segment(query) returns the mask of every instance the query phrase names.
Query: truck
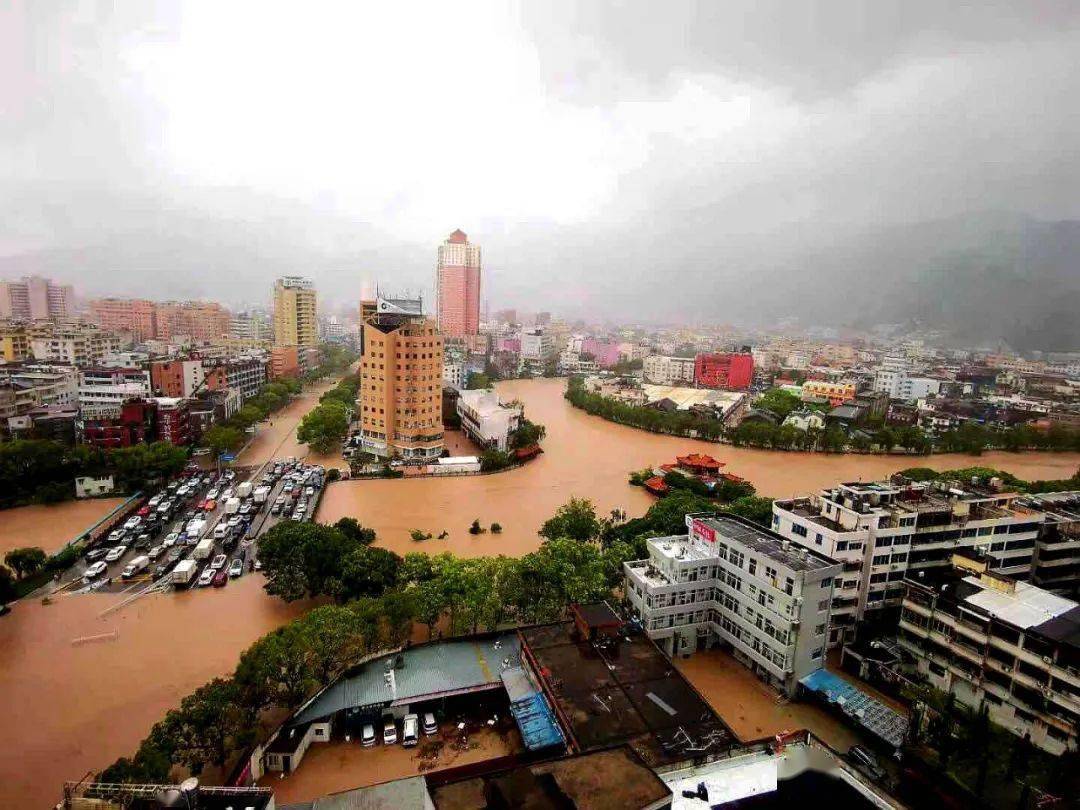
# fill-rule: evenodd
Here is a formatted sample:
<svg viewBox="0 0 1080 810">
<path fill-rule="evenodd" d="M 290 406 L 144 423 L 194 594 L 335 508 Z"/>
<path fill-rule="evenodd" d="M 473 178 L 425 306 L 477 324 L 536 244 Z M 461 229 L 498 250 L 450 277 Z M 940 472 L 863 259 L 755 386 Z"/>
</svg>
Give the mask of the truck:
<svg viewBox="0 0 1080 810">
<path fill-rule="evenodd" d="M 253 488 L 252 482 L 248 481 L 243 481 L 237 487 L 237 495 L 241 498 L 246 498 L 251 495 Z"/>
<path fill-rule="evenodd" d="M 212 537 L 205 537 L 196 546 L 193 552 L 193 558 L 196 560 L 205 560 L 211 555 L 214 545 L 214 541 Z"/>
<path fill-rule="evenodd" d="M 198 564 L 196 560 L 192 559 L 184 559 L 179 562 L 173 570 L 171 580 L 173 584 L 179 587 L 184 587 L 190 585 L 195 578 L 198 572 Z"/>
<path fill-rule="evenodd" d="M 271 491 L 271 487 L 264 485 L 255 488 L 253 491 L 253 497 L 254 503 L 260 505 L 264 504 L 267 500 Z"/>
<path fill-rule="evenodd" d="M 140 555 L 130 561 L 123 571 L 121 575 L 123 579 L 129 579 L 137 575 L 143 571 L 148 567 L 150 561 L 148 556 L 144 555 Z"/>
<path fill-rule="evenodd" d="M 240 499 L 236 497 L 230 497 L 225 503 L 225 510 L 226 514 L 234 514 L 238 513 L 240 506 Z"/>
</svg>

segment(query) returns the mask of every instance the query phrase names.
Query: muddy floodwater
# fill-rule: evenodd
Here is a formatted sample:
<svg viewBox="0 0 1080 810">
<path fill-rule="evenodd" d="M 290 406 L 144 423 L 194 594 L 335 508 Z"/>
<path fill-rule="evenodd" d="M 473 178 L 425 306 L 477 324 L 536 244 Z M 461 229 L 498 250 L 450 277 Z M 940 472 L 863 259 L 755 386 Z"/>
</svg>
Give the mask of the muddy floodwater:
<svg viewBox="0 0 1080 810">
<path fill-rule="evenodd" d="M 130 755 L 155 722 L 198 685 L 234 669 L 239 653 L 257 638 L 302 612 L 308 605 L 288 605 L 264 595 L 261 575 L 248 575 L 224 587 L 146 597 L 120 611 L 101 617 L 100 612 L 121 598 L 114 595 L 63 596 L 48 607 L 36 601 L 20 601 L 9 616 L 0 618 L 0 697 L 5 732 L 13 743 L 11 755 L 0 760 L 0 808 L 49 808 L 59 799 L 63 780 L 82 778 L 87 772 L 104 767 L 122 755 Z"/>
<path fill-rule="evenodd" d="M 0 511 L 0 559 L 7 552 L 15 548 L 37 546 L 49 553 L 57 551 L 67 542 L 76 538 L 123 502 L 124 498 L 107 498 L 67 502 L 51 505 L 33 505 Z"/>
<path fill-rule="evenodd" d="M 590 498 L 602 513 L 617 507 L 634 516 L 642 514 L 653 501 L 643 490 L 626 484 L 629 471 L 673 460 L 676 453 L 707 452 L 727 464 L 727 470 L 750 480 L 762 495 L 784 497 L 809 493 L 842 480 L 874 479 L 908 466 L 928 466 L 943 469 L 981 465 L 1001 468 L 1027 479 L 1067 478 L 1080 467 L 1080 454 L 987 453 L 979 457 L 952 454 L 921 457 L 813 454 L 765 451 L 669 437 L 611 423 L 572 407 L 563 399 L 564 379 L 510 380 L 497 385 L 502 398 L 522 400 L 529 418 L 547 426 L 543 455 L 521 468 L 488 476 L 338 482 L 327 487 L 317 518 L 326 523 L 350 514 L 377 531 L 380 544 L 402 553 L 419 550 L 436 553 L 448 550 L 464 556 L 497 554 L 520 555 L 538 547 L 537 528 L 573 495 Z M 486 526 L 498 521 L 503 527 L 502 534 L 470 535 L 466 530 L 474 518 Z M 416 543 L 408 535 L 414 527 L 436 536 L 446 529 L 449 538 Z"/>
<path fill-rule="evenodd" d="M 242 650 L 261 635 L 293 618 L 308 605 L 287 605 L 264 595 L 261 576 L 249 575 L 222 588 L 147 597 L 102 618 L 101 611 L 121 598 L 104 594 L 60 597 L 52 606 L 24 600 L 0 621 L 0 709 L 12 751 L 0 761 L 0 808 L 44 808 L 56 803 L 64 779 L 77 779 L 133 751 L 148 729 L 185 695 L 214 676 L 231 673 Z M 653 502 L 642 490 L 627 485 L 627 471 L 667 461 L 686 451 L 708 452 L 726 462 L 730 471 L 752 480 L 762 494 L 780 496 L 805 493 L 843 479 L 874 478 L 915 463 L 945 469 L 979 464 L 1000 467 L 1026 478 L 1068 478 L 1080 465 L 1080 454 L 987 454 L 981 457 L 943 456 L 913 459 L 764 452 L 665 437 L 611 424 L 570 407 L 562 397 L 562 379 L 500 383 L 502 396 L 522 399 L 531 418 L 546 425 L 545 454 L 521 469 L 489 476 L 342 482 L 329 485 L 318 518 L 327 522 L 349 514 L 377 530 L 381 543 L 400 552 L 452 550 L 463 555 L 521 554 L 537 547 L 537 527 L 572 495 L 590 497 L 603 512 L 618 507 L 639 515 Z M 20 510 L 0 512 L 0 536 L 36 537 L 42 547 L 56 547 L 103 515 L 108 502 L 98 501 L 30 509 L 24 529 L 9 529 Z M 321 389 L 306 393 L 259 432 L 238 462 L 255 465 L 276 457 L 307 455 L 307 447 L 296 442 L 295 428 L 303 414 L 316 404 Z M 466 530 L 472 519 L 503 524 L 504 534 L 473 537 Z M 437 534 L 448 529 L 449 540 L 414 543 L 407 534 L 414 527 Z M 62 521 L 56 517 L 78 509 L 102 510 Z M 341 463 L 336 457 L 319 457 L 320 463 Z"/>
</svg>

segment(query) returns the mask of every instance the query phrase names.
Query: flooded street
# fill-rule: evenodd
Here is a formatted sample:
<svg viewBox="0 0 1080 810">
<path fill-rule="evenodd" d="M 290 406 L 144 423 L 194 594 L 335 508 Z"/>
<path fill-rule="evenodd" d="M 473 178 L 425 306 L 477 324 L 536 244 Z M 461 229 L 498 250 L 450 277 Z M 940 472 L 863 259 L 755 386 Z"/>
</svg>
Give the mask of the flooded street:
<svg viewBox="0 0 1080 810">
<path fill-rule="evenodd" d="M 317 405 L 320 396 L 338 383 L 336 378 L 305 390 L 294 398 L 287 407 L 271 416 L 271 421 L 260 423 L 254 438 L 238 455 L 235 464 L 241 466 L 258 466 L 271 459 L 292 456 L 299 458 L 308 455 L 308 445 L 297 442 L 296 430 L 303 416 Z M 311 462 L 331 466 L 346 467 L 339 454 L 335 453 L 327 456 L 312 454 Z"/>
<path fill-rule="evenodd" d="M 510 380 L 497 385 L 503 399 L 521 399 L 531 420 L 546 425 L 545 453 L 522 468 L 487 476 L 341 482 L 329 485 L 316 518 L 327 523 L 349 514 L 378 532 L 380 544 L 401 553 L 419 550 L 436 553 L 448 550 L 464 556 L 496 554 L 519 555 L 538 547 L 537 528 L 572 496 L 589 497 L 603 514 L 618 506 L 633 516 L 642 514 L 653 501 L 643 490 L 626 484 L 629 471 L 673 460 L 675 455 L 693 451 L 711 454 L 727 464 L 727 470 L 749 479 L 763 496 L 782 497 L 808 493 L 842 480 L 873 479 L 912 465 L 945 469 L 977 465 L 1002 468 L 1026 479 L 1069 478 L 1080 466 L 1080 454 L 988 453 L 981 456 L 941 455 L 922 457 L 843 455 L 778 452 L 734 447 L 665 436 L 610 423 L 571 407 L 562 397 L 566 382 L 560 379 Z M 502 534 L 469 535 L 466 529 L 475 517 L 485 526 L 498 521 L 503 527 Z M 413 542 L 408 532 L 415 527 L 437 536 L 444 529 L 450 532 L 448 539 Z"/>
<path fill-rule="evenodd" d="M 104 498 L 67 502 L 50 505 L 33 505 L 0 511 L 0 559 L 7 552 L 15 548 L 37 546 L 49 553 L 57 551 L 67 542 L 77 537 L 123 502 L 124 498 Z"/>
</svg>

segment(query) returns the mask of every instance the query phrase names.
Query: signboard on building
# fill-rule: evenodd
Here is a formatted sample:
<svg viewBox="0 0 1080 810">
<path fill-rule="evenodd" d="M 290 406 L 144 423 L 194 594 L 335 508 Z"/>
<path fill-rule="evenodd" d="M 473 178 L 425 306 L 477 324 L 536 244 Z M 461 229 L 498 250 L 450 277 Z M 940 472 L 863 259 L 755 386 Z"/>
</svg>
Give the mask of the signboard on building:
<svg viewBox="0 0 1080 810">
<path fill-rule="evenodd" d="M 715 530 L 705 524 L 699 519 L 695 518 L 692 522 L 691 527 L 692 536 L 697 539 L 712 543 L 716 543 L 716 535 Z"/>
</svg>

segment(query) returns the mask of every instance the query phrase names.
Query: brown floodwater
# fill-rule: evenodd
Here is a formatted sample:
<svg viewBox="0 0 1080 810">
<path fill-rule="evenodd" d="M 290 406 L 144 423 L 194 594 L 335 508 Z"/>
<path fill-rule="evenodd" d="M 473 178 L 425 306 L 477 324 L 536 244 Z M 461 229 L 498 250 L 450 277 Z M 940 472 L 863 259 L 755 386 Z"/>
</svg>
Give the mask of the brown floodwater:
<svg viewBox="0 0 1080 810">
<path fill-rule="evenodd" d="M 123 502 L 123 497 L 72 501 L 51 505 L 33 505 L 0 511 L 0 559 L 6 552 L 15 548 L 37 546 L 49 553 L 55 552 L 67 542 L 76 538 Z"/>
<path fill-rule="evenodd" d="M 448 550 L 464 556 L 499 554 L 520 555 L 538 547 L 537 528 L 572 496 L 591 498 L 602 514 L 619 507 L 633 516 L 642 514 L 653 501 L 650 495 L 626 482 L 629 471 L 674 460 L 676 453 L 707 452 L 727 464 L 727 470 L 750 480 L 762 495 L 784 497 L 809 493 L 842 480 L 875 479 L 914 464 L 942 469 L 981 465 L 1001 468 L 1027 479 L 1067 478 L 1080 467 L 1080 454 L 1014 453 L 992 452 L 978 457 L 951 454 L 920 457 L 815 454 L 756 450 L 665 436 L 611 423 L 570 406 L 563 398 L 564 379 L 511 380 L 497 384 L 502 397 L 522 400 L 529 418 L 547 426 L 543 455 L 521 468 L 486 476 L 338 482 L 328 487 L 316 517 L 326 523 L 350 514 L 379 533 L 379 544 L 401 553 L 419 550 L 436 553 Z M 501 534 L 470 535 L 466 530 L 474 518 L 486 526 L 496 521 L 504 527 Z M 412 541 L 408 533 L 415 527 L 436 536 L 445 530 L 451 534 L 444 540 Z"/>
<path fill-rule="evenodd" d="M 43 808 L 53 805 L 64 779 L 76 779 L 132 751 L 154 723 L 188 693 L 214 676 L 230 673 L 245 646 L 306 609 L 306 605 L 285 605 L 264 595 L 261 576 L 247 576 L 225 588 L 148 597 L 102 619 L 98 614 L 121 597 L 105 595 L 63 596 L 50 606 L 24 601 L 0 621 L 0 708 L 13 752 L 0 761 L 0 808 Z M 590 497 L 603 511 L 618 507 L 640 515 L 652 501 L 644 492 L 627 484 L 627 471 L 669 460 L 685 451 L 707 452 L 728 463 L 728 470 L 751 479 L 763 494 L 781 496 L 808 492 L 842 479 L 877 477 L 913 463 L 945 468 L 982 464 L 1001 467 L 1025 478 L 1067 478 L 1080 464 L 1080 454 L 987 454 L 981 457 L 941 456 L 919 459 L 772 453 L 665 437 L 612 424 L 572 408 L 562 399 L 563 380 L 537 380 L 500 383 L 502 395 L 523 400 L 531 418 L 546 425 L 545 454 L 524 468 L 490 476 L 341 482 L 329 486 L 318 518 L 327 522 L 349 514 L 379 531 L 380 543 L 402 552 L 451 550 L 464 555 L 524 553 L 537 547 L 536 528 L 572 495 Z M 253 465 L 279 456 L 305 455 L 307 448 L 294 440 L 299 418 L 316 403 L 319 391 L 312 391 L 263 426 L 240 460 Z M 41 519 L 28 522 L 44 545 L 57 546 L 95 521 L 100 513 L 59 522 L 55 515 L 106 503 L 99 501 L 37 508 Z M 472 518 L 504 524 L 504 534 L 474 537 L 466 532 Z M 438 534 L 444 527 L 452 533 L 447 541 L 412 542 L 407 533 L 413 526 Z M 18 510 L 0 513 L 1 530 L 8 533 L 8 519 Z M 105 635 L 104 639 L 75 644 L 73 640 Z M 335 457 L 320 457 L 320 463 L 339 462 Z"/>
<path fill-rule="evenodd" d="M 82 778 L 88 771 L 100 769 L 122 755 L 130 755 L 155 722 L 197 686 L 233 670 L 240 652 L 257 638 L 301 613 L 309 605 L 287 604 L 264 596 L 261 575 L 248 575 L 224 588 L 145 597 L 120 611 L 99 618 L 100 611 L 119 600 L 119 596 L 91 595 L 61 597 L 49 606 L 36 601 L 21 601 L 0 623 L 0 707 L 11 748 L 10 755 L 0 759 L 0 808 L 49 808 L 59 799 L 63 780 Z"/>
</svg>

